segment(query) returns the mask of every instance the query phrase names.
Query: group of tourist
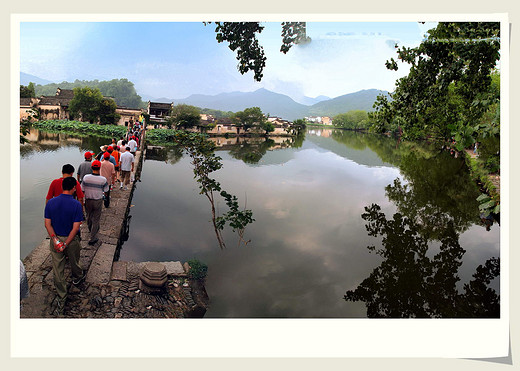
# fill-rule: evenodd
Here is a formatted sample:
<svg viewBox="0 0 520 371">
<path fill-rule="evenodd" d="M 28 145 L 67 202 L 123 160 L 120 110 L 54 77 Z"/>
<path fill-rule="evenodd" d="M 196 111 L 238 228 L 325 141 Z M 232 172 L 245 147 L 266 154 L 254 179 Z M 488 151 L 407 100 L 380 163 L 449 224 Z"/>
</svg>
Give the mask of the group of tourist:
<svg viewBox="0 0 520 371">
<path fill-rule="evenodd" d="M 127 134 L 117 142 L 114 137 L 111 144 L 100 147 L 101 151 L 97 155 L 89 150 L 84 155 L 84 161 L 79 165 L 77 173 L 77 181 L 74 177 L 74 166 L 67 164 L 62 166 L 62 177 L 52 181 L 47 194 L 44 215 L 45 221 L 44 225 L 50 238 L 50 247 L 55 286 L 58 297 L 57 313 L 62 315 L 67 297 L 67 283 L 65 279 L 65 259 L 69 260 L 73 279 L 72 283 L 77 286 L 84 280 L 86 274 L 80 266 L 80 226 L 85 219 L 84 214 L 85 210 L 88 229 L 90 233 L 88 244 L 92 246 L 99 242 L 98 234 L 103 203 L 108 209 L 110 202 L 110 193 L 116 182 L 120 183 L 120 190 L 124 191 L 128 190 L 131 174 L 134 170 L 134 158 L 138 147 L 138 143 L 142 129 L 139 124 L 131 127 Z"/>
</svg>

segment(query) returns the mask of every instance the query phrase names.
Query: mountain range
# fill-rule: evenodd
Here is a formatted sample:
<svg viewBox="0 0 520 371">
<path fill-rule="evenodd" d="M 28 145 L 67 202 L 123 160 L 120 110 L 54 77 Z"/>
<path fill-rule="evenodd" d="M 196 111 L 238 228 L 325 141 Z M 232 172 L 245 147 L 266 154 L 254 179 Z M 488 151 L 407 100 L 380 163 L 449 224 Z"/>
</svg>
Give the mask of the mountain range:
<svg viewBox="0 0 520 371">
<path fill-rule="evenodd" d="M 260 107 L 263 113 L 273 116 L 277 116 L 289 120 L 293 120 L 310 116 L 328 116 L 332 117 L 338 114 L 347 112 L 351 110 L 358 110 L 373 111 L 373 105 L 377 96 L 381 94 L 388 95 L 387 91 L 374 89 L 362 90 L 357 92 L 323 100 L 323 96 L 315 99 L 321 100 L 311 105 L 305 105 L 297 102 L 288 96 L 270 91 L 266 89 L 262 88 L 252 92 L 240 92 L 222 93 L 215 95 L 194 94 L 182 99 L 175 99 L 159 98 L 154 100 L 153 98 L 146 99 L 157 102 L 193 105 L 202 108 L 207 108 L 225 111 L 237 112 L 249 107 Z"/>
<path fill-rule="evenodd" d="M 53 81 L 46 80 L 33 75 L 22 72 L 20 72 L 20 84 L 26 86 L 31 82 L 35 84 L 44 85 L 53 83 Z"/>
<path fill-rule="evenodd" d="M 314 98 L 305 97 L 303 101 L 310 104 L 302 104 L 295 101 L 287 95 L 277 93 L 263 88 L 250 92 L 238 92 L 222 93 L 215 95 L 194 94 L 182 99 L 158 98 L 142 95 L 143 101 L 148 101 L 179 104 L 187 104 L 203 108 L 234 112 L 241 111 L 249 107 L 260 107 L 263 113 L 267 115 L 280 117 L 289 120 L 293 120 L 310 116 L 333 116 L 353 110 L 373 111 L 373 105 L 378 95 L 388 95 L 387 91 L 375 89 L 362 90 L 354 93 L 347 94 L 332 98 L 321 96 Z M 25 86 L 30 82 L 41 85 L 45 85 L 53 82 L 21 72 L 20 77 L 20 83 Z"/>
</svg>

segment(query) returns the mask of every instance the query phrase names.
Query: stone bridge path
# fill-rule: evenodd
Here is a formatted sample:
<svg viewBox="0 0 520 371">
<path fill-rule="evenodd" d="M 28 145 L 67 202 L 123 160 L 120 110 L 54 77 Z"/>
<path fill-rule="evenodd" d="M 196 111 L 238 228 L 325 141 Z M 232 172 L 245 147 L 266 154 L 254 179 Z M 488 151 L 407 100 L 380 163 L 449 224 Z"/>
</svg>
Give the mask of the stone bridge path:
<svg viewBox="0 0 520 371">
<path fill-rule="evenodd" d="M 100 223 L 99 242 L 93 246 L 88 245 L 89 233 L 86 223 L 82 224 L 80 230 L 82 238 L 81 247 L 80 264 L 87 272 L 85 281 L 77 287 L 71 284 L 71 275 L 70 266 L 67 260 L 65 272 L 69 285 L 69 292 L 64 314 L 59 317 L 80 318 L 180 318 L 203 307 L 203 303 L 196 303 L 192 295 L 192 290 L 196 291 L 196 298 L 207 298 L 204 287 L 187 279 L 185 267 L 179 262 L 164 262 L 170 280 L 164 295 L 149 295 L 141 292 L 139 274 L 145 263 L 115 261 L 118 247 L 128 237 L 125 222 L 131 207 L 132 195 L 139 181 L 134 181 L 127 191 L 121 190 L 117 182 L 111 193 L 111 201 L 108 209 L 103 206 Z M 30 291 L 30 296 L 22 301 L 21 318 L 56 318 L 57 295 L 54 286 L 49 241 L 48 237 L 23 260 L 26 269 Z M 141 151 L 137 151 L 135 168 L 139 179 L 141 168 L 144 143 L 142 143 Z"/>
</svg>

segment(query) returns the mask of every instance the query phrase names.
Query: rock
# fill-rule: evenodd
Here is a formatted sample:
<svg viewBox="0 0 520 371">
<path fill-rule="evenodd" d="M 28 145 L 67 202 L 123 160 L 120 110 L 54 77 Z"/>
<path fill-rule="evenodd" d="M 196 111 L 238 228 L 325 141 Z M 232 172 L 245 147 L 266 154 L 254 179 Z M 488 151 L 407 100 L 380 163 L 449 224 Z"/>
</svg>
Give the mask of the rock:
<svg viewBox="0 0 520 371">
<path fill-rule="evenodd" d="M 102 306 L 102 300 L 101 296 L 97 295 L 91 300 L 91 301 L 94 306 L 98 308 Z"/>
</svg>

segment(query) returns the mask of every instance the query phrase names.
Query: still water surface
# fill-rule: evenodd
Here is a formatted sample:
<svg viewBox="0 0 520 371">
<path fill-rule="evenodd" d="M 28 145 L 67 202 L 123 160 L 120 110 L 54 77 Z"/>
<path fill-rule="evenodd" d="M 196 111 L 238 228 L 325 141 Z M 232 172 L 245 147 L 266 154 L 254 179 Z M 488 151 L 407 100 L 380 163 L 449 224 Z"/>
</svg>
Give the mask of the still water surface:
<svg viewBox="0 0 520 371">
<path fill-rule="evenodd" d="M 123 245 L 119 259 L 134 261 L 161 261 L 198 259 L 209 266 L 206 287 L 211 304 L 205 317 L 248 318 L 342 317 L 347 318 L 367 317 L 367 309 L 363 301 L 344 301 L 346 290 L 354 290 L 377 269 L 379 275 L 365 285 L 371 298 L 392 297 L 394 288 L 405 282 L 406 289 L 416 292 L 444 290 L 445 297 L 463 290 L 463 285 L 471 280 L 476 268 L 492 257 L 499 257 L 499 226 L 495 223 L 488 232 L 480 222 L 476 198 L 479 192 L 469 177 L 463 161 L 424 145 L 400 144 L 388 138 L 341 131 L 309 129 L 304 140 L 251 143 L 243 140 L 237 146 L 236 139 L 219 139 L 217 154 L 223 158 L 223 168 L 214 174 L 225 190 L 237 196 L 242 206 L 253 210 L 254 223 L 246 228 L 247 246 L 237 246 L 237 237 L 230 231 L 224 232 L 227 248 L 220 251 L 212 228 L 210 206 L 194 179 L 189 157 L 173 149 L 149 151 L 132 202 L 129 239 Z M 25 256 L 45 235 L 42 218 L 45 194 L 50 180 L 60 176 L 61 165 L 68 162 L 78 167 L 85 149 L 97 150 L 106 140 L 88 138 L 78 139 L 62 136 L 51 146 L 53 134 L 40 134 L 36 142 L 22 147 L 21 170 L 21 256 Z M 412 221 L 404 230 L 416 230 L 419 234 L 411 240 L 419 246 L 425 240 L 426 251 L 411 258 L 369 251 L 368 246 L 374 246 L 382 251 L 396 251 L 409 240 L 394 216 L 397 211 Z M 392 222 L 393 230 L 370 236 L 362 215 L 371 204 L 379 205 L 378 223 Z M 375 302 L 376 314 L 396 316 L 391 299 L 383 304 Z M 450 317 L 454 315 L 443 307 L 441 312 L 430 310 L 429 315 Z M 409 313 L 399 308 L 407 316 L 426 316 L 415 308 Z M 498 278 L 490 286 L 499 293 Z M 222 213 L 226 211 L 223 200 L 218 205 Z M 395 272 L 403 272 L 397 280 Z"/>
</svg>

